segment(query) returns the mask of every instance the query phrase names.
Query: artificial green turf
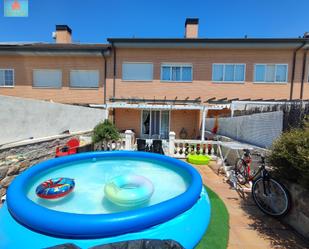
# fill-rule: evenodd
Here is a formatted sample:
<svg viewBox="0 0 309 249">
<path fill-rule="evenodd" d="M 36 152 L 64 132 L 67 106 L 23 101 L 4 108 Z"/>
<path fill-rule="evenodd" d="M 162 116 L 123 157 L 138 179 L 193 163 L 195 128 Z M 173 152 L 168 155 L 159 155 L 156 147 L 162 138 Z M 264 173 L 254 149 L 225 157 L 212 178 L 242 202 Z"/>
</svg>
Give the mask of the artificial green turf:
<svg viewBox="0 0 309 249">
<path fill-rule="evenodd" d="M 228 241 L 229 235 L 229 215 L 224 203 L 218 196 L 218 195 L 211 190 L 205 186 L 210 200 L 211 208 L 211 216 L 209 225 L 206 232 L 199 243 L 194 249 L 226 249 Z"/>
</svg>

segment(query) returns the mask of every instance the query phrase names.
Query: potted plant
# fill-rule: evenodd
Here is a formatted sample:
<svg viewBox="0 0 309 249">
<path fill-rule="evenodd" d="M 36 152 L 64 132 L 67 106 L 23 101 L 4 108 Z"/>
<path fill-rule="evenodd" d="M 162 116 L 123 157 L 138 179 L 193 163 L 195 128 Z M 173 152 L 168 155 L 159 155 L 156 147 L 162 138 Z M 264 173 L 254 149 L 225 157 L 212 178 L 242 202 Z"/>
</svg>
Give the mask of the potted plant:
<svg viewBox="0 0 309 249">
<path fill-rule="evenodd" d="M 95 150 L 109 150 L 111 149 L 110 142 L 115 141 L 117 141 L 120 137 L 120 135 L 113 123 L 112 123 L 108 120 L 104 120 L 104 121 L 95 126 L 93 131 L 92 140 L 93 141 Z"/>
<path fill-rule="evenodd" d="M 179 135 L 181 139 L 187 139 L 188 135 L 188 134 L 187 130 L 183 127 L 180 132 Z"/>
</svg>

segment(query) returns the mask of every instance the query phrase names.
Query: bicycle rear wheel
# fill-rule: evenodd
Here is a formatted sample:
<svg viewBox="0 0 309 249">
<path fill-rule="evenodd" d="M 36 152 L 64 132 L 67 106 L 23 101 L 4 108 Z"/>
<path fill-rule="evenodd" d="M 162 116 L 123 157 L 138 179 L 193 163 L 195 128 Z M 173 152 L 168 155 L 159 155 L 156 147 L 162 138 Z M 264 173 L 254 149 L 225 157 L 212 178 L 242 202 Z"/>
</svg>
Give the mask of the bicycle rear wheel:
<svg viewBox="0 0 309 249">
<path fill-rule="evenodd" d="M 241 185 L 245 185 L 247 182 L 249 177 L 248 174 L 247 165 L 245 161 L 241 158 L 239 158 L 236 163 L 235 166 L 235 170 L 237 182 Z"/>
<path fill-rule="evenodd" d="M 254 181 L 252 188 L 252 196 L 256 204 L 260 209 L 260 210 L 269 215 L 275 217 L 280 217 L 286 215 L 290 208 L 290 196 L 287 190 L 282 184 L 271 178 L 263 179 L 263 176 Z"/>
</svg>

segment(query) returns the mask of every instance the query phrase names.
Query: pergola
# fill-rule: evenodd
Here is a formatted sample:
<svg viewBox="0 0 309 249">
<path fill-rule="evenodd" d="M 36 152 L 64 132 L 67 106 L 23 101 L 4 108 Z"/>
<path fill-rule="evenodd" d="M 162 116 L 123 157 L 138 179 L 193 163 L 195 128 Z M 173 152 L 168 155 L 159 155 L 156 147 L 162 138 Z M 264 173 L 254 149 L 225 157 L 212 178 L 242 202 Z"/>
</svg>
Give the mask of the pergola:
<svg viewBox="0 0 309 249">
<path fill-rule="evenodd" d="M 231 98 L 233 99 L 224 98 L 216 99 L 215 97 L 207 99 L 206 101 L 202 102 L 200 97 L 193 99 L 187 97 L 184 99 L 180 99 L 179 100 L 177 96 L 173 99 L 167 99 L 166 97 L 162 99 L 158 99 L 154 98 L 153 99 L 135 98 L 110 98 L 109 103 L 101 105 L 90 105 L 91 107 L 102 108 L 106 109 L 106 114 L 105 119 L 107 119 L 109 114 L 110 109 L 124 108 L 129 109 L 134 109 L 161 110 L 200 110 L 202 113 L 202 123 L 201 138 L 203 142 L 205 139 L 205 121 L 207 116 L 208 110 L 220 110 L 228 108 L 231 110 L 231 116 L 233 116 L 235 110 L 237 110 L 239 106 L 244 105 L 253 105 L 257 106 L 274 105 L 287 105 L 295 103 L 299 103 L 304 104 L 309 103 L 309 100 L 293 100 L 281 99 L 277 100 L 273 99 L 254 99 L 246 98 L 248 99 Z"/>
<path fill-rule="evenodd" d="M 124 108 L 129 109 L 152 110 L 200 110 L 202 113 L 202 125 L 201 138 L 203 142 L 205 139 L 205 118 L 206 120 L 208 110 L 221 110 L 226 108 L 230 108 L 230 104 L 201 104 L 200 98 L 192 99 L 187 98 L 185 99 L 178 99 L 177 97 L 174 99 L 147 99 L 129 98 L 131 99 L 125 98 L 111 98 L 109 103 L 101 105 L 91 105 L 91 107 L 103 108 L 106 110 L 105 119 L 107 119 L 109 115 L 109 110 L 111 109 Z"/>
<path fill-rule="evenodd" d="M 299 104 L 303 106 L 304 106 L 309 103 L 309 99 L 295 99 L 291 100 L 285 99 L 262 99 L 264 98 L 254 99 L 248 98 L 244 99 L 234 98 L 230 99 L 226 98 L 217 99 L 214 97 L 209 99 L 203 102 L 206 104 L 229 105 L 230 105 L 231 115 L 232 118 L 234 115 L 234 111 L 239 109 L 240 106 L 265 106 L 284 105 L 288 105 Z"/>
</svg>

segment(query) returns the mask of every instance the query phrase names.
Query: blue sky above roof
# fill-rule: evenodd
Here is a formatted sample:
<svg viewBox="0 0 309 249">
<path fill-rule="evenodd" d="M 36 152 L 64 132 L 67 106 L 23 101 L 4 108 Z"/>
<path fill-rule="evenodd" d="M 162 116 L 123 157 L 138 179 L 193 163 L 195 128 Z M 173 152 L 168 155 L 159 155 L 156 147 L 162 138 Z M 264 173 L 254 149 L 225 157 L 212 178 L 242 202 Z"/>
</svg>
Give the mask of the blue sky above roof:
<svg viewBox="0 0 309 249">
<path fill-rule="evenodd" d="M 308 13 L 309 5 L 309 0 L 215 0 L 201 0 L 197 1 L 181 0 L 117 0 L 109 1 L 91 0 L 87 1 L 83 0 L 29 0 L 28 17 L 3 17 L 3 0 L 0 1 L 0 41 L 35 41 L 52 42 L 52 33 L 55 29 L 55 24 L 67 24 L 73 29 L 73 42 L 93 43 L 106 42 L 107 37 L 148 38 L 152 37 L 161 38 L 182 38 L 184 34 L 184 25 L 186 17 L 199 17 L 199 38 L 243 38 L 246 34 L 249 38 L 272 37 L 295 37 L 302 36 L 304 32 L 309 31 L 309 17 Z"/>
</svg>

